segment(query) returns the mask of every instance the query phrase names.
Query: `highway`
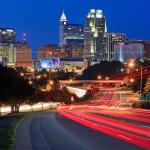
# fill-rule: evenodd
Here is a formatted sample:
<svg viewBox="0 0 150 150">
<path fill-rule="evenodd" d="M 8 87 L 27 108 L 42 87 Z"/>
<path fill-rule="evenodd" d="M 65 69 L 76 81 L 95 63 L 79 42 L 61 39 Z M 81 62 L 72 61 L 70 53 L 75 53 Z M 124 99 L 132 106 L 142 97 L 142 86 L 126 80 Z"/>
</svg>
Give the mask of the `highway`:
<svg viewBox="0 0 150 150">
<path fill-rule="evenodd" d="M 15 150 L 142 150 L 143 148 L 137 146 L 121 140 L 108 135 L 103 133 L 104 132 L 97 132 L 97 131 L 90 128 L 88 128 L 62 116 L 55 112 L 43 112 L 39 113 L 35 113 L 32 115 L 26 117 L 20 124 L 17 129 L 17 134 L 16 139 Z"/>
<path fill-rule="evenodd" d="M 133 109 L 130 107 L 123 107 L 123 103 L 121 99 L 120 100 L 119 92 L 115 91 L 107 91 L 99 100 L 95 100 L 88 104 L 83 105 L 71 105 L 61 106 L 57 108 L 58 111 L 61 115 L 66 117 L 80 124 L 95 130 L 99 132 L 113 137 L 135 145 L 144 149 L 150 149 L 150 110 L 137 109 Z"/>
<path fill-rule="evenodd" d="M 78 105 L 68 105 L 60 104 L 57 108 L 57 112 L 47 112 L 35 113 L 25 118 L 18 127 L 17 132 L 15 149 L 18 150 L 76 150 L 115 150 L 138 150 L 143 149 L 150 150 L 150 110 L 138 109 L 132 109 L 130 105 L 128 107 L 123 103 L 130 103 L 130 101 L 122 100 L 122 96 L 120 96 L 120 92 L 125 93 L 116 89 L 112 90 L 103 91 L 98 100 L 92 100 L 87 103 Z"/>
</svg>

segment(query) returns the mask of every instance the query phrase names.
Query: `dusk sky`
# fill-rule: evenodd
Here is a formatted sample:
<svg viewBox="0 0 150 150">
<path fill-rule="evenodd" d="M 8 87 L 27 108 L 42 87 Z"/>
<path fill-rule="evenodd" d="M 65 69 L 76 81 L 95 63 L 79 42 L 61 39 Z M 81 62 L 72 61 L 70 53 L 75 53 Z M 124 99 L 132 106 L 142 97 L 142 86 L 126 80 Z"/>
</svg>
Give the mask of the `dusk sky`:
<svg viewBox="0 0 150 150">
<path fill-rule="evenodd" d="M 135 38 L 150 39 L 150 0 L 1 0 L 0 7 L 0 27 L 11 27 L 16 29 L 17 35 L 17 39 L 21 39 L 21 33 L 24 32 L 28 33 L 28 40 L 35 53 L 37 48 L 45 44 L 51 43 L 58 44 L 58 36 L 59 22 L 60 16 L 63 10 L 63 8 L 68 19 L 72 23 L 84 23 L 85 16 L 86 16 L 90 8 L 101 9 L 103 10 L 107 20 L 108 32 L 114 32 L 127 33 L 128 37 Z"/>
</svg>

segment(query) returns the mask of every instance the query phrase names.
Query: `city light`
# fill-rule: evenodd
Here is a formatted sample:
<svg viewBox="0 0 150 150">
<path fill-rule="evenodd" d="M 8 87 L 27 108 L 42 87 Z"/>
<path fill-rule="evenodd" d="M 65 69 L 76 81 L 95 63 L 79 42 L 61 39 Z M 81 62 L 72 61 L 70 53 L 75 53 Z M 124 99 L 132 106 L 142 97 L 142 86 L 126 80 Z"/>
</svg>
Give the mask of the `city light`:
<svg viewBox="0 0 150 150">
<path fill-rule="evenodd" d="M 128 63 L 128 67 L 131 68 L 133 68 L 135 65 L 136 64 L 132 61 Z"/>
<path fill-rule="evenodd" d="M 55 83 L 52 81 L 49 82 L 51 86 L 52 85 Z"/>
<path fill-rule="evenodd" d="M 109 77 L 104 78 L 107 80 L 109 80 Z"/>
<path fill-rule="evenodd" d="M 41 75 L 39 75 L 38 74 L 37 79 L 41 79 Z"/>
<path fill-rule="evenodd" d="M 24 77 L 24 73 L 20 73 L 21 76 Z"/>
<path fill-rule="evenodd" d="M 134 79 L 130 79 L 130 81 L 132 84 L 135 80 Z"/>
<path fill-rule="evenodd" d="M 96 78 L 98 78 L 99 81 L 102 77 L 100 75 Z"/>
<path fill-rule="evenodd" d="M 31 81 L 29 81 L 30 86 L 33 82 Z"/>
</svg>

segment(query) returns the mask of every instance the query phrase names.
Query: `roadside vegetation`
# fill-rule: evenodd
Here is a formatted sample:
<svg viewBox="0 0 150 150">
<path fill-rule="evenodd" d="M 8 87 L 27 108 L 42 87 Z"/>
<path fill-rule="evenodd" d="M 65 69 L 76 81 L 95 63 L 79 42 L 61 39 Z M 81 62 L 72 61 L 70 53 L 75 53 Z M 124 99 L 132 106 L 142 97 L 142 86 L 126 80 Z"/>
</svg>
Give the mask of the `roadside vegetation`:
<svg viewBox="0 0 150 150">
<path fill-rule="evenodd" d="M 40 71 L 34 70 L 34 72 L 30 73 L 25 69 L 20 67 L 21 68 L 9 68 L 0 66 L 0 116 L 1 114 L 1 107 L 8 105 L 11 106 L 11 112 L 14 113 L 19 112 L 20 105 L 25 104 L 32 106 L 37 103 L 52 102 L 60 102 L 68 104 L 72 103 L 71 98 L 73 97 L 75 103 L 81 102 L 89 99 L 95 91 L 89 90 L 83 98 L 80 98 L 73 94 L 68 91 L 66 87 L 62 87 L 62 85 L 59 85 L 59 80 L 69 80 L 67 79 L 74 80 L 84 80 L 111 79 L 111 77 L 122 73 L 124 74 L 128 73 L 128 69 L 126 65 L 120 62 L 116 61 L 109 62 L 107 61 L 101 61 L 100 63 L 89 67 L 82 72 L 84 73 L 80 76 L 73 72 L 66 72 L 59 70 L 48 71 L 44 70 Z M 140 85 L 140 79 L 134 79 L 134 81 L 131 85 L 130 81 L 122 88 L 127 88 L 132 90 L 136 93 L 138 93 Z M 142 91 L 142 96 L 147 99 L 146 95 L 150 92 L 150 79 L 143 78 Z M 136 64 L 144 66 L 150 66 L 150 61 L 146 61 L 144 62 L 135 62 Z M 135 68 L 129 71 L 130 73 L 135 72 L 134 71 L 139 68 Z"/>
<path fill-rule="evenodd" d="M 15 137 L 16 133 L 16 129 L 17 125 L 21 119 L 26 115 L 22 113 L 18 113 L 20 114 L 16 114 L 0 117 L 0 150 L 13 150 L 14 148 Z"/>
<path fill-rule="evenodd" d="M 1 66 L 0 67 L 0 117 L 1 115 L 1 107 L 6 106 L 10 106 L 11 108 L 11 113 L 15 113 L 19 112 L 19 109 L 22 104 L 26 104 L 32 106 L 37 103 L 42 103 L 48 102 L 46 103 L 55 102 L 67 103 L 66 104 L 72 103 L 71 99 L 73 96 L 74 102 L 78 102 L 82 101 L 87 100 L 90 94 L 87 92 L 87 94 L 82 98 L 77 97 L 76 95 L 69 92 L 66 87 L 62 87 L 57 79 L 57 75 L 55 74 L 51 75 L 52 78 L 53 76 L 53 80 L 49 80 L 48 78 L 42 77 L 42 74 L 37 76 L 38 77 L 40 76 L 41 78 L 31 77 L 26 76 L 25 73 L 26 72 L 23 68 L 19 68 L 13 69 L 15 68 L 9 68 Z M 46 72 L 41 72 L 44 73 Z"/>
</svg>

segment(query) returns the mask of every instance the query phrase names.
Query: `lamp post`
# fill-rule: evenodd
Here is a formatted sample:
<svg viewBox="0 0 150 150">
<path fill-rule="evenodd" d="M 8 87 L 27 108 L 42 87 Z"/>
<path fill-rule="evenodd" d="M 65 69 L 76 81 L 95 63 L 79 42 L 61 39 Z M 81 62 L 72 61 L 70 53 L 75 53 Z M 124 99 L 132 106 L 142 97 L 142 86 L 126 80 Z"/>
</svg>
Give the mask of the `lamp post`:
<svg viewBox="0 0 150 150">
<path fill-rule="evenodd" d="M 51 71 L 49 68 L 48 73 L 48 78 L 50 82 L 50 77 Z"/>
<path fill-rule="evenodd" d="M 143 67 L 140 65 L 136 65 L 140 67 L 140 98 L 142 94 L 142 90 L 143 78 L 143 71 L 142 73 Z M 134 61 L 130 61 L 132 62 L 129 62 L 128 66 L 129 68 L 133 68 L 135 66 L 135 62 Z"/>
<path fill-rule="evenodd" d="M 142 94 L 142 90 L 143 78 L 143 74 L 142 70 L 143 70 L 142 66 L 140 66 L 140 73 L 141 71 L 140 76 L 140 98 Z"/>
</svg>

